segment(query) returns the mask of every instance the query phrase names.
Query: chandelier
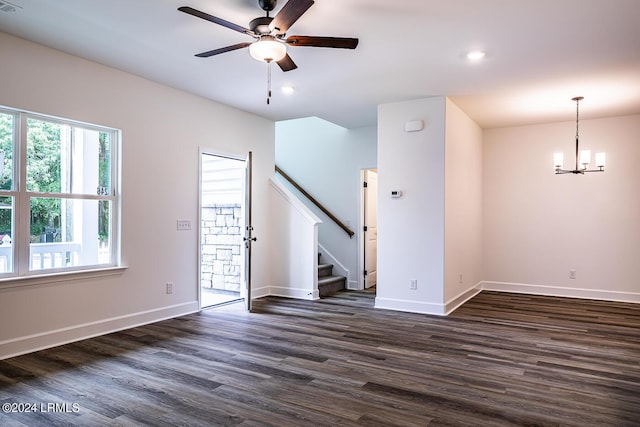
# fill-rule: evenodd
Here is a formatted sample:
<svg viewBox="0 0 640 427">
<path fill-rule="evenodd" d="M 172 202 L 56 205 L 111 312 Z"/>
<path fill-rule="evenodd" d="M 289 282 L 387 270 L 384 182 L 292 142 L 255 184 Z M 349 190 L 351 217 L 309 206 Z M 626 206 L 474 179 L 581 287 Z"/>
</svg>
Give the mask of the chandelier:
<svg viewBox="0 0 640 427">
<path fill-rule="evenodd" d="M 596 169 L 588 169 L 589 165 L 591 162 L 591 154 L 590 150 L 579 151 L 579 102 L 585 98 L 581 96 L 572 98 L 572 100 L 576 102 L 576 131 L 575 140 L 576 144 L 575 153 L 575 169 L 563 169 L 563 153 L 554 153 L 554 165 L 556 174 L 565 174 L 569 173 L 578 174 L 583 174 L 586 172 L 603 172 L 605 166 L 606 154 L 602 152 L 595 154 L 595 163 Z"/>
</svg>

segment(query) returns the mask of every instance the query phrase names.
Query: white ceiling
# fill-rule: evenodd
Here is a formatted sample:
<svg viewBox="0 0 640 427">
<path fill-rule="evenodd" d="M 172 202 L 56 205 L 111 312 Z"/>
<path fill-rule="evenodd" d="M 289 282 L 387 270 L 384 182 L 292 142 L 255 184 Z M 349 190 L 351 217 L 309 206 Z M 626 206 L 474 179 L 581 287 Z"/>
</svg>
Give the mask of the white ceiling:
<svg viewBox="0 0 640 427">
<path fill-rule="evenodd" d="M 0 30 L 275 120 L 317 116 L 349 128 L 376 124 L 377 104 L 442 95 L 447 95 L 483 128 L 567 120 L 575 118 L 574 96 L 585 96 L 580 108 L 581 118 L 600 117 L 640 113 L 640 0 L 318 0 L 289 30 L 288 35 L 359 37 L 360 43 L 356 50 L 290 47 L 289 52 L 299 68 L 284 74 L 276 65 L 272 70 L 274 94 L 270 105 L 266 105 L 267 65 L 250 58 L 247 48 L 204 59 L 193 57 L 197 53 L 253 39 L 248 36 L 177 11 L 178 6 L 189 6 L 246 27 L 251 19 L 265 14 L 254 0 L 8 0 L 17 7 L 15 13 L 0 12 Z M 470 63 L 464 56 L 469 49 L 484 49 L 488 56 L 480 63 Z M 296 88 L 294 95 L 283 95 L 278 88 L 288 84 Z M 276 12 L 287 2 L 280 0 Z"/>
</svg>

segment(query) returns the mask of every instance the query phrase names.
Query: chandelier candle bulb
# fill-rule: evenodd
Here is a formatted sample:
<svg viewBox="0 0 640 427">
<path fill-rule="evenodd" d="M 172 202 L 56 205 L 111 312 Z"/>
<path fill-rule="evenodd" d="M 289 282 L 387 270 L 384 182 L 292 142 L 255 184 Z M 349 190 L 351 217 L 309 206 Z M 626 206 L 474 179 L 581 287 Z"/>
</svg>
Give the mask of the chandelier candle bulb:
<svg viewBox="0 0 640 427">
<path fill-rule="evenodd" d="M 604 168 L 605 167 L 606 159 L 606 153 L 602 152 L 598 152 L 600 153 L 596 153 L 595 156 L 596 167 L 600 168 Z"/>
<path fill-rule="evenodd" d="M 556 169 L 558 168 L 562 168 L 563 166 L 563 153 L 555 153 L 554 156 L 554 165 Z"/>
<path fill-rule="evenodd" d="M 582 150 L 580 154 L 580 164 L 586 169 L 588 166 L 590 162 L 591 158 L 591 154 L 590 150 Z"/>
</svg>

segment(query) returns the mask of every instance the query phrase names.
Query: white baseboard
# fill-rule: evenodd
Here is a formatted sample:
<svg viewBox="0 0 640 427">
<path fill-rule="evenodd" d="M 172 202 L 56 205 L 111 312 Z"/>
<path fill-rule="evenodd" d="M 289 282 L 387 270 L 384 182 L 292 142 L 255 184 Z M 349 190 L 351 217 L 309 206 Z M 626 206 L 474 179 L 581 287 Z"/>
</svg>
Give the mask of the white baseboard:
<svg viewBox="0 0 640 427">
<path fill-rule="evenodd" d="M 347 282 L 347 290 L 360 290 L 359 287 L 359 285 L 357 281 L 349 280 Z"/>
<path fill-rule="evenodd" d="M 0 360 L 36 351 L 106 334 L 143 325 L 181 316 L 199 311 L 199 304 L 197 300 L 185 303 L 126 315 L 49 331 L 22 337 L 14 338 L 8 340 L 0 341 Z"/>
<path fill-rule="evenodd" d="M 255 289 L 252 291 L 253 298 L 259 298 L 268 296 L 272 296 L 308 300 L 315 300 L 319 299 L 319 293 L 317 289 L 313 290 L 299 288 L 285 287 L 272 286 Z"/>
<path fill-rule="evenodd" d="M 444 304 L 438 303 L 429 303 L 387 298 L 376 297 L 375 302 L 375 308 L 385 309 L 423 314 L 441 315 L 448 315 L 460 306 L 481 292 L 481 284 L 479 283 L 456 296 Z"/>
<path fill-rule="evenodd" d="M 482 281 L 469 289 L 460 293 L 460 294 L 446 302 L 445 305 L 446 315 L 448 315 L 463 304 L 481 292 L 482 288 Z"/>
<path fill-rule="evenodd" d="M 577 298 L 600 300 L 621 302 L 640 303 L 640 293 L 621 292 L 615 291 L 572 288 L 516 283 L 482 281 L 451 299 L 444 304 L 412 301 L 377 297 L 375 301 L 375 308 L 434 315 L 448 315 L 483 290 L 549 296 L 553 296 Z"/>
<path fill-rule="evenodd" d="M 375 297 L 375 309 L 383 309 L 424 314 L 439 315 L 441 316 L 446 314 L 444 304 L 423 302 L 418 302 L 410 300 L 406 300 L 387 298 Z"/>
<path fill-rule="evenodd" d="M 26 336 L 0 341 L 0 360 L 93 337 L 185 315 L 199 311 L 198 300 L 185 303 L 131 314 Z M 640 293 L 573 288 L 516 283 L 483 281 L 453 298 L 444 304 L 376 297 L 374 308 L 443 316 L 449 314 L 465 302 L 483 290 L 553 296 L 602 300 L 623 302 L 640 303 Z M 253 298 L 268 296 L 276 296 L 308 300 L 319 299 L 318 291 L 299 288 L 279 287 L 272 286 L 253 289 Z"/>
<path fill-rule="evenodd" d="M 271 294 L 271 292 L 270 287 L 266 286 L 258 288 L 254 288 L 252 287 L 251 295 L 252 299 L 260 298 L 268 296 L 272 295 Z"/>
<path fill-rule="evenodd" d="M 483 281 L 480 285 L 482 290 L 496 291 L 551 296 L 590 299 L 623 302 L 640 303 L 640 293 L 620 292 L 616 291 L 561 287 L 557 286 L 538 285 L 517 283 Z"/>
</svg>

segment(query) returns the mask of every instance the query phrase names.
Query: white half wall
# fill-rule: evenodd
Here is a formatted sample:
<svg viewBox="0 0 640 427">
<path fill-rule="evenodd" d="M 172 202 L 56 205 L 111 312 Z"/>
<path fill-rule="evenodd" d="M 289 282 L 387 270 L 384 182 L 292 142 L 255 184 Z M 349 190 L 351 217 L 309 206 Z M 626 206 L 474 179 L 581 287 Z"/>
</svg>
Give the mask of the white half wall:
<svg viewBox="0 0 640 427">
<path fill-rule="evenodd" d="M 602 173 L 555 175 L 553 168 L 553 153 L 562 151 L 568 168 L 575 151 L 575 122 L 568 122 L 487 130 L 483 132 L 484 141 L 483 206 L 484 240 L 484 288 L 580 297 L 611 299 L 640 302 L 640 169 L 638 165 L 640 158 L 640 115 L 580 121 L 580 149 L 590 149 L 592 153 L 605 151 L 607 155 L 606 171 Z M 576 279 L 569 279 L 569 270 L 576 270 Z"/>
<path fill-rule="evenodd" d="M 378 109 L 378 277 L 376 307 L 437 314 L 445 314 L 444 295 L 444 242 L 445 198 L 445 97 L 434 97 L 418 100 L 380 105 Z M 405 122 L 417 120 L 424 121 L 424 129 L 416 132 L 405 132 Z M 392 190 L 402 191 L 403 197 L 395 199 L 390 197 Z M 416 280 L 417 288 L 413 291 L 410 286 L 412 280 Z"/>
<path fill-rule="evenodd" d="M 276 163 L 308 192 L 351 229 L 355 232 L 360 225 L 360 170 L 367 168 L 376 168 L 376 150 L 377 132 L 375 126 L 351 129 L 344 128 L 316 117 L 276 122 L 275 151 Z M 350 289 L 357 289 L 357 273 L 364 270 L 359 264 L 358 249 L 360 243 L 357 234 L 351 238 L 325 214 L 309 202 L 294 189 L 289 186 L 322 221 L 319 227 L 319 241 L 350 273 L 348 279 Z"/>
<path fill-rule="evenodd" d="M 445 299 L 447 303 L 457 300 L 461 295 L 468 295 L 468 291 L 476 287 L 482 279 L 482 129 L 451 101 L 447 98 L 446 103 L 445 189 Z"/>
<path fill-rule="evenodd" d="M 317 282 L 318 278 L 318 226 L 322 221 L 279 181 L 274 179 L 270 181 L 271 217 L 271 239 L 269 243 L 271 259 L 274 265 L 281 267 L 273 271 L 273 284 L 268 288 L 254 290 L 260 295 L 272 295 L 302 299 L 319 299 Z"/>
<path fill-rule="evenodd" d="M 253 249 L 253 281 L 255 289 L 271 285 L 271 268 L 280 268 L 271 261 L 269 214 L 269 179 L 274 173 L 274 122 L 111 68 L 5 34 L 0 32 L 0 57 L 4 58 L 0 83 L 0 103 L 5 106 L 122 129 L 122 260 L 127 269 L 121 273 L 100 277 L 72 279 L 11 288 L 0 287 L 0 358 L 48 346 L 197 310 L 198 281 L 198 229 L 177 232 L 176 219 L 186 219 L 197 225 L 198 211 L 198 178 L 199 146 L 242 157 L 250 150 L 254 152 L 254 228 L 258 240 Z M 165 282 L 173 282 L 173 295 L 165 294 Z"/>
</svg>

